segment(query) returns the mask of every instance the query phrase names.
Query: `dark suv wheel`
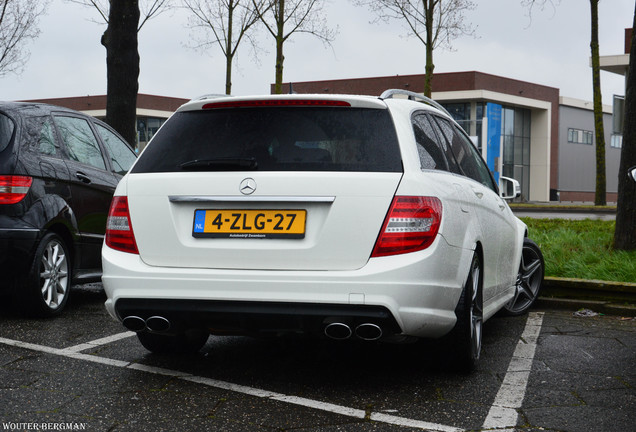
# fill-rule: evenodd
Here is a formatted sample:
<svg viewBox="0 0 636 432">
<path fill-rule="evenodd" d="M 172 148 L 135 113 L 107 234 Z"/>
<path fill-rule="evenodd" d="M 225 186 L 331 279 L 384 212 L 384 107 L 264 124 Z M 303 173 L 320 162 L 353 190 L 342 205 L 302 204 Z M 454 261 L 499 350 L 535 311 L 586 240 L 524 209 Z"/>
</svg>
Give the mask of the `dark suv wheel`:
<svg viewBox="0 0 636 432">
<path fill-rule="evenodd" d="M 24 302 L 22 306 L 25 312 L 30 315 L 44 317 L 56 315 L 62 311 L 69 298 L 71 283 L 71 261 L 67 246 L 62 238 L 54 233 L 47 233 L 39 243 L 33 258 L 28 274 L 23 282 Z"/>
</svg>

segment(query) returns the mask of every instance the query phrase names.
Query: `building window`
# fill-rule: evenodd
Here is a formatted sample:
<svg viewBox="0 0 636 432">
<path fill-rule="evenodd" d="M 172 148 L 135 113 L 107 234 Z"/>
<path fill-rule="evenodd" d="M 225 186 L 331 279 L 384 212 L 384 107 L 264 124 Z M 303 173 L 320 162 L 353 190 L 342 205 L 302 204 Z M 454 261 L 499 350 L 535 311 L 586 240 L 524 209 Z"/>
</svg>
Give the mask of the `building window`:
<svg viewBox="0 0 636 432">
<path fill-rule="evenodd" d="M 580 144 L 593 145 L 593 141 L 594 133 L 590 131 L 581 130 L 572 128 L 568 128 L 568 142 L 573 143 Z"/>
<path fill-rule="evenodd" d="M 148 117 L 137 117 L 137 146 L 138 150 L 142 150 L 154 135 L 160 127 L 166 120 L 162 118 Z"/>
<path fill-rule="evenodd" d="M 511 177 L 519 181 L 522 189 L 522 200 L 528 200 L 530 189 L 530 173 L 531 111 L 527 109 L 517 108 L 504 106 L 502 109 L 502 119 L 503 155 L 503 169 L 502 176 Z"/>
<path fill-rule="evenodd" d="M 613 134 L 611 137 L 611 139 L 610 144 L 612 148 L 622 148 L 622 140 L 623 136 L 618 134 Z"/>
<path fill-rule="evenodd" d="M 443 104 L 444 108 L 448 111 L 452 118 L 470 135 L 470 121 L 471 123 L 470 114 L 471 108 L 469 103 L 447 103 Z"/>
</svg>

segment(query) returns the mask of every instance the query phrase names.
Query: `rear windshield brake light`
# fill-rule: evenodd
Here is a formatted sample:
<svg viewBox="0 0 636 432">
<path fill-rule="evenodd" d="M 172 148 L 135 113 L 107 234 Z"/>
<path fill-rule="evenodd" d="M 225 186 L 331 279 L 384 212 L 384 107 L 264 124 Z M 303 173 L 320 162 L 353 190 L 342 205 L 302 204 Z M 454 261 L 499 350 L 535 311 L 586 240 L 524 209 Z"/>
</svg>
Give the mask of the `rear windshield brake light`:
<svg viewBox="0 0 636 432">
<path fill-rule="evenodd" d="M 32 184 L 32 177 L 26 176 L 6 176 L 0 175 L 0 204 L 14 204 L 20 202 L 27 194 Z"/>
<path fill-rule="evenodd" d="M 252 100 L 240 101 L 218 102 L 213 102 L 203 105 L 202 109 L 240 108 L 245 107 L 249 108 L 254 107 L 273 107 L 296 106 L 312 106 L 335 107 L 348 107 L 352 106 L 349 102 L 336 100 L 296 99 L 283 99 L 279 100 Z"/>
</svg>

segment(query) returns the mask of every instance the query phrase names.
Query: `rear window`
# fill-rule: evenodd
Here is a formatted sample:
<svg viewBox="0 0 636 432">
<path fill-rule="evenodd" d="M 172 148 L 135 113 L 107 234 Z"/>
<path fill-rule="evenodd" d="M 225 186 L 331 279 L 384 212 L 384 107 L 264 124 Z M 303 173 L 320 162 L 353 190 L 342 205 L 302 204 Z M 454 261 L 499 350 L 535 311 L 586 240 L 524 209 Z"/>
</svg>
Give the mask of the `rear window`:
<svg viewBox="0 0 636 432">
<path fill-rule="evenodd" d="M 155 136 L 132 170 L 133 173 L 188 171 L 351 171 L 376 172 L 402 172 L 402 164 L 395 129 L 388 111 L 380 109 L 293 107 L 271 108 L 248 108 L 218 109 L 175 113 Z"/>
<path fill-rule="evenodd" d="M 15 127 L 13 121 L 9 117 L 4 114 L 0 113 L 0 152 L 4 150 L 8 145 L 13 135 Z"/>
</svg>

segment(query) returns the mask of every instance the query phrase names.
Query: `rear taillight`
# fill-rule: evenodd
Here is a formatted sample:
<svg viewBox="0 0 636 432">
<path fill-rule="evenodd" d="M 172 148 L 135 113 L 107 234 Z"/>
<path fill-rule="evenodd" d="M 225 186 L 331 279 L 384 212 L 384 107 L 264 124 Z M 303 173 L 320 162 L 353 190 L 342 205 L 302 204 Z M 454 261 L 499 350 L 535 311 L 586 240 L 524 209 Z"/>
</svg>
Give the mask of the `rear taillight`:
<svg viewBox="0 0 636 432">
<path fill-rule="evenodd" d="M 127 197 L 123 196 L 114 196 L 111 204 L 107 221 L 105 242 L 107 246 L 113 249 L 129 253 L 138 254 L 138 251 L 130 218 Z"/>
<path fill-rule="evenodd" d="M 432 197 L 402 196 L 396 196 L 392 203 L 373 251 L 372 257 L 377 257 L 401 254 L 423 250 L 432 244 L 438 232 L 442 214 L 442 205 L 439 199 Z"/>
<path fill-rule="evenodd" d="M 32 184 L 32 177 L 24 176 L 12 176 L 0 175 L 0 204 L 14 204 L 20 202 L 27 194 Z"/>
</svg>

